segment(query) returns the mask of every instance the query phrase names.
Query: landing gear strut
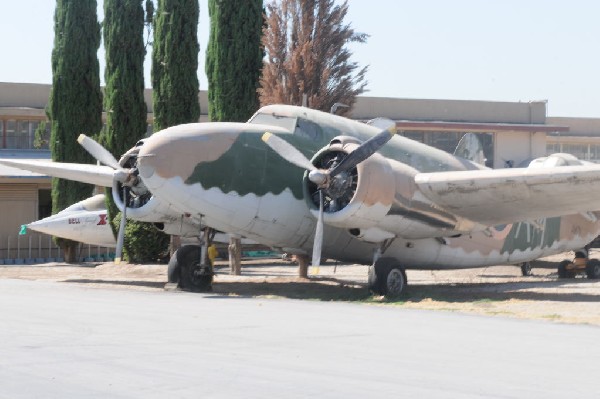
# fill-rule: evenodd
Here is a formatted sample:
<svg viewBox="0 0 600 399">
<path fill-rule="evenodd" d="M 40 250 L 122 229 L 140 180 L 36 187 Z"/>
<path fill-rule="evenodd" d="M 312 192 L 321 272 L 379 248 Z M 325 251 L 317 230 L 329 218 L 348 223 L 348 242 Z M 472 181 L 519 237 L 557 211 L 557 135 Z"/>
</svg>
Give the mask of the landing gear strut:
<svg viewBox="0 0 600 399">
<path fill-rule="evenodd" d="M 402 267 L 398 265 L 395 259 L 391 258 L 380 258 L 369 268 L 368 283 L 368 287 L 371 292 L 378 295 L 383 295 L 389 298 L 396 298 L 401 295 L 407 284 L 407 279 L 405 271 Z"/>
</svg>

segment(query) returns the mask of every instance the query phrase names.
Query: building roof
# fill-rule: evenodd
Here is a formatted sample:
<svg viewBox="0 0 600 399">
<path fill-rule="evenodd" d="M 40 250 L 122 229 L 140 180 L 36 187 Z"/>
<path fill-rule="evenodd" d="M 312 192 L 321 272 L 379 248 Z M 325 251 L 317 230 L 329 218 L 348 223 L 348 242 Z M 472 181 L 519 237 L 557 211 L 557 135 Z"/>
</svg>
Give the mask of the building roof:
<svg viewBox="0 0 600 399">
<path fill-rule="evenodd" d="M 443 131 L 474 132 L 501 132 L 506 131 L 536 133 L 537 132 L 543 132 L 547 133 L 554 132 L 569 132 L 569 126 L 538 124 L 499 123 L 482 123 L 460 122 L 432 121 L 413 121 L 401 120 L 396 122 L 397 129 L 403 131 L 409 130 L 430 131 Z"/>
</svg>

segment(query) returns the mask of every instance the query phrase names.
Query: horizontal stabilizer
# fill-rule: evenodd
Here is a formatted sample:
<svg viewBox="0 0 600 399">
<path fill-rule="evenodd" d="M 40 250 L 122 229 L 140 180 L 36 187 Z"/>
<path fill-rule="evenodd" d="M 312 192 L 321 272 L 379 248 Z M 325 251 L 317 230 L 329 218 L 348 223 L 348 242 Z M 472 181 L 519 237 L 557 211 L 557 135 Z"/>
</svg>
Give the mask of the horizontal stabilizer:
<svg viewBox="0 0 600 399">
<path fill-rule="evenodd" d="M 31 160 L 16 160 L 0 159 L 0 164 L 30 171 L 54 177 L 106 187 L 112 187 L 113 183 L 113 176 L 115 172 L 113 169 L 107 166 L 87 164 L 63 163 L 49 161 Z"/>
</svg>

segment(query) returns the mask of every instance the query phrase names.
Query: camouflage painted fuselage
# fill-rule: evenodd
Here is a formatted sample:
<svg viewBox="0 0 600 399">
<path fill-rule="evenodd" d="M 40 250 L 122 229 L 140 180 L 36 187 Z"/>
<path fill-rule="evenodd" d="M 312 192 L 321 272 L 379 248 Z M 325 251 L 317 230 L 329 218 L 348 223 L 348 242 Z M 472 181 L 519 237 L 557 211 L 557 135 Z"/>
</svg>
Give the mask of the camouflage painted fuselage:
<svg viewBox="0 0 600 399">
<path fill-rule="evenodd" d="M 210 123 L 182 125 L 156 133 L 141 147 L 138 167 L 143 181 L 158 199 L 189 215 L 194 220 L 226 232 L 242 235 L 255 241 L 294 253 L 311 253 L 316 221 L 314 214 L 315 207 L 308 197 L 303 170 L 287 162 L 260 140 L 265 130 L 282 137 L 310 158 L 335 137 L 350 136 L 363 141 L 379 132 L 377 128 L 362 123 L 304 108 L 285 106 L 271 106 L 261 109 L 249 123 Z M 480 168 L 474 164 L 420 143 L 396 135 L 374 158 L 371 165 L 385 165 L 384 169 L 395 188 L 391 196 L 385 194 L 387 186 L 385 179 L 371 185 L 368 192 L 364 194 L 362 212 L 381 212 L 377 224 L 369 219 L 349 218 L 338 223 L 331 214 L 326 220 L 323 256 L 346 261 L 370 264 L 382 238 L 396 237 L 384 255 L 394 257 L 406 268 L 457 268 L 521 262 L 571 249 L 581 248 L 599 234 L 600 224 L 580 215 L 493 227 L 484 230 L 480 227 L 467 231 L 463 221 L 429 203 L 412 183 L 411 176 L 419 172 L 454 171 Z M 362 184 L 379 179 L 378 169 L 365 162 L 359 171 L 363 171 Z M 350 233 L 354 220 L 364 228 L 365 236 Z"/>
</svg>

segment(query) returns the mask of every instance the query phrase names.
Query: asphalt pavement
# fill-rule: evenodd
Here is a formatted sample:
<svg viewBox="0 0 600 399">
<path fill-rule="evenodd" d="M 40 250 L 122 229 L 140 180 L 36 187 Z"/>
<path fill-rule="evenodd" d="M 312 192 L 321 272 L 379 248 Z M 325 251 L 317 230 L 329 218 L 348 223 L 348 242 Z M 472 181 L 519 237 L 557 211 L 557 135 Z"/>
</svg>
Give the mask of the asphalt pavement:
<svg viewBox="0 0 600 399">
<path fill-rule="evenodd" d="M 484 397 L 507 398 L 599 398 L 600 390 L 597 378 L 600 328 L 586 325 L 563 325 L 555 323 L 415 310 L 365 304 L 237 297 L 212 294 L 91 288 L 52 282 L 13 280 L 0 280 L 0 398 L 278 398 L 363 398 L 380 397 L 465 398 Z"/>
</svg>

